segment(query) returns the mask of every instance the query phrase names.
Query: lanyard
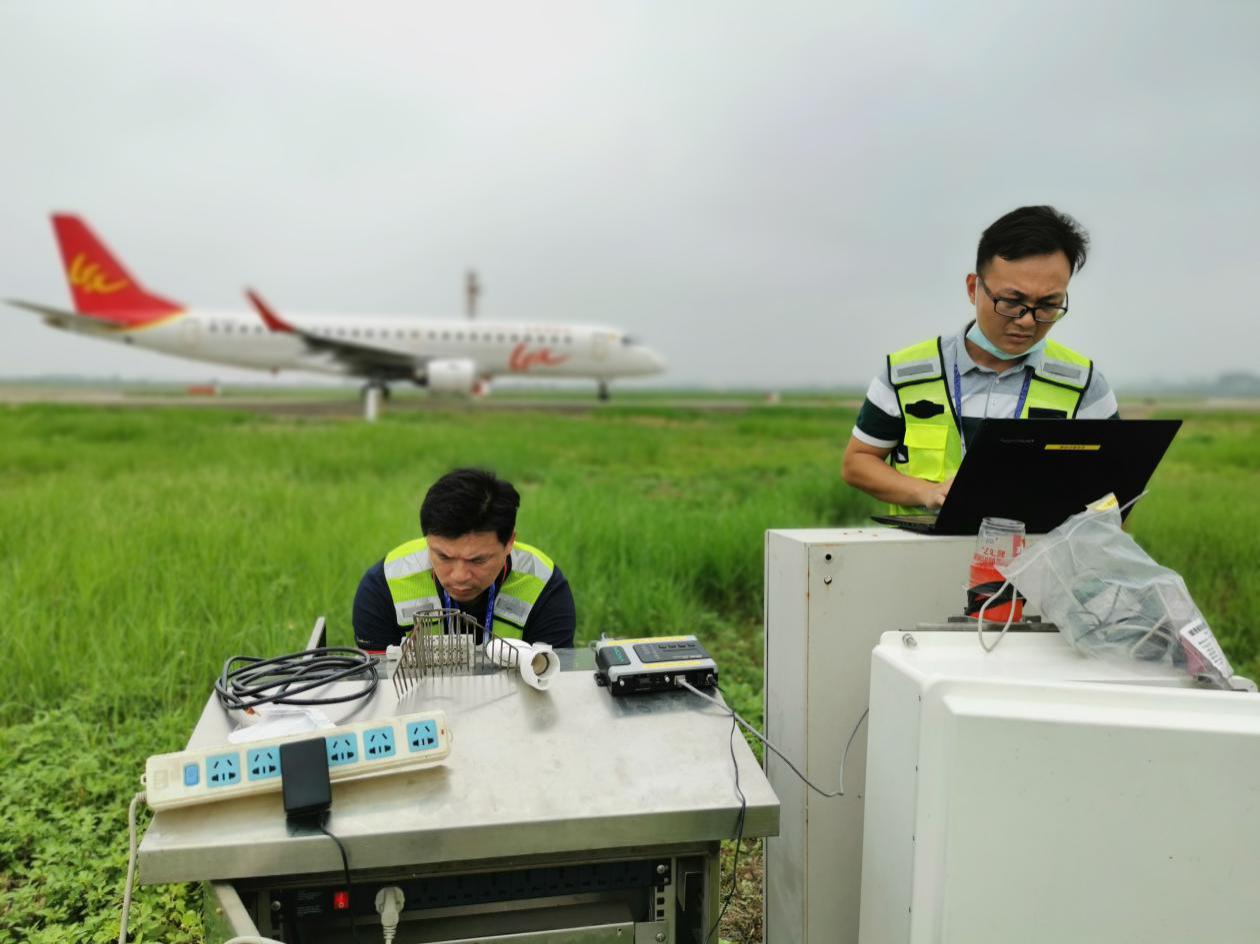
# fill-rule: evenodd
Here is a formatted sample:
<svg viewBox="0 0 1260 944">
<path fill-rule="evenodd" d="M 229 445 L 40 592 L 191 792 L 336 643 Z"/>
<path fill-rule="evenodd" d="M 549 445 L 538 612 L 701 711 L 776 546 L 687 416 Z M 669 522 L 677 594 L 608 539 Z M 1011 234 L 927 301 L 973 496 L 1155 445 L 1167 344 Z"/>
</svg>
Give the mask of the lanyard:
<svg viewBox="0 0 1260 944">
<path fill-rule="evenodd" d="M 956 407 L 955 414 L 957 418 L 960 438 L 962 446 L 962 454 L 965 455 L 966 449 L 966 442 L 963 433 L 963 402 L 961 380 L 961 375 L 956 362 L 953 366 L 954 398 Z M 1034 372 L 1026 369 L 1024 381 L 1014 413 L 1013 418 L 1020 418 L 1026 402 Z"/>
<path fill-rule="evenodd" d="M 496 594 L 496 588 L 494 582 L 489 587 L 484 627 L 486 631 L 486 638 L 480 642 L 488 642 L 490 637 L 493 633 L 493 625 Z M 443 586 L 442 593 L 444 604 L 447 609 L 461 609 L 453 603 L 448 593 Z"/>
</svg>

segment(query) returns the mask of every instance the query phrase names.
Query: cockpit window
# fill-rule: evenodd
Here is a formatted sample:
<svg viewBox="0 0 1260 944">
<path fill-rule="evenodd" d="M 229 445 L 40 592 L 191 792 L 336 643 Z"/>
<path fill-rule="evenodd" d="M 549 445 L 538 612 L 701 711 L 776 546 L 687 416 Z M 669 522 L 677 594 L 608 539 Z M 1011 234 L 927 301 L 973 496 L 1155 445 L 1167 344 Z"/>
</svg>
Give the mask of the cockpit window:
<svg viewBox="0 0 1260 944">
<path fill-rule="evenodd" d="M 637 344 L 636 340 L 630 336 L 624 334 L 621 339 L 622 345 L 627 346 L 633 346 Z"/>
</svg>

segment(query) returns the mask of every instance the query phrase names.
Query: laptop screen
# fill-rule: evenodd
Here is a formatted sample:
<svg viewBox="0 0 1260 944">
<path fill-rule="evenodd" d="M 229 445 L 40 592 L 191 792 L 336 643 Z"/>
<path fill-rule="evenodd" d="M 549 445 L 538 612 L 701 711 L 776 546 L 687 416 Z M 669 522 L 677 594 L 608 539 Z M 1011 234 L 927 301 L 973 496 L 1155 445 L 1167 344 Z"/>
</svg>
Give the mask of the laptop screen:
<svg viewBox="0 0 1260 944">
<path fill-rule="evenodd" d="M 969 445 L 936 524 L 935 534 L 975 534 L 983 517 L 1004 517 L 1024 521 L 1028 533 L 1046 533 L 1097 499 L 1113 491 L 1122 505 L 1141 494 L 1180 426 L 1182 420 L 1145 420 L 985 419 Z"/>
</svg>

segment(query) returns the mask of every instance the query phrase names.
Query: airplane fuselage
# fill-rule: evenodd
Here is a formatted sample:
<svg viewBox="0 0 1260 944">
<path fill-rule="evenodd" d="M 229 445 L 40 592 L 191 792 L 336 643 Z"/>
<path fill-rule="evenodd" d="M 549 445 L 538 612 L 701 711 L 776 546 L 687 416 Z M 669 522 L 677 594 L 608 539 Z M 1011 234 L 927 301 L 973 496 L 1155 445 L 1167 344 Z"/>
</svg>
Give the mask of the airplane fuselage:
<svg viewBox="0 0 1260 944">
<path fill-rule="evenodd" d="M 658 355 L 612 328 L 583 325 L 556 325 L 457 319 L 425 320 L 395 316 L 338 316 L 329 314 L 286 316 L 294 326 L 313 336 L 354 343 L 413 356 L 418 361 L 471 361 L 479 378 L 519 375 L 532 377 L 614 379 L 654 374 L 663 368 Z M 121 330 L 104 327 L 90 334 L 181 357 L 267 371 L 302 370 L 345 376 L 367 376 L 325 351 L 312 350 L 300 335 L 270 331 L 254 312 L 189 309 L 151 323 Z M 82 323 L 58 324 L 56 319 L 47 319 L 54 326 L 83 331 Z"/>
</svg>

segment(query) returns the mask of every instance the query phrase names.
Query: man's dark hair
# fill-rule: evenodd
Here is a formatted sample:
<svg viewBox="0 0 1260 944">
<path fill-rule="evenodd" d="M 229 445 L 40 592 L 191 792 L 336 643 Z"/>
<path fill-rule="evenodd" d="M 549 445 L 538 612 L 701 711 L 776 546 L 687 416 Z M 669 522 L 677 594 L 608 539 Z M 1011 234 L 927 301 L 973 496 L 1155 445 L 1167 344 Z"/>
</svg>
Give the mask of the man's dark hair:
<svg viewBox="0 0 1260 944">
<path fill-rule="evenodd" d="M 450 538 L 458 538 L 471 532 L 494 532 L 501 543 L 506 544 L 514 532 L 520 495 L 511 484 L 496 477 L 493 472 L 474 468 L 460 468 L 445 474 L 430 487 L 420 507 L 421 533 Z"/>
<path fill-rule="evenodd" d="M 1072 275 L 1078 272 L 1085 264 L 1089 241 L 1089 235 L 1076 220 L 1050 206 L 1023 206 L 1006 214 L 989 226 L 982 234 L 977 251 L 976 272 L 982 275 L 984 268 L 994 256 L 1013 261 L 1030 256 L 1048 254 L 1061 251 L 1066 255 Z"/>
</svg>

